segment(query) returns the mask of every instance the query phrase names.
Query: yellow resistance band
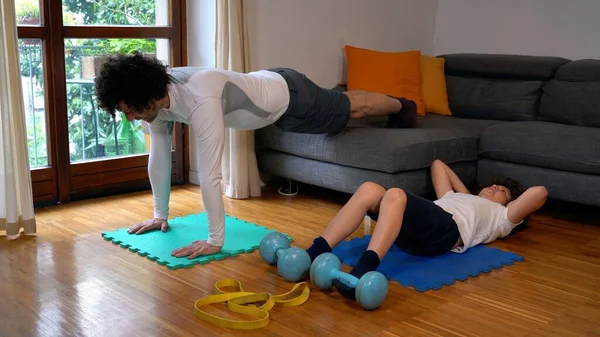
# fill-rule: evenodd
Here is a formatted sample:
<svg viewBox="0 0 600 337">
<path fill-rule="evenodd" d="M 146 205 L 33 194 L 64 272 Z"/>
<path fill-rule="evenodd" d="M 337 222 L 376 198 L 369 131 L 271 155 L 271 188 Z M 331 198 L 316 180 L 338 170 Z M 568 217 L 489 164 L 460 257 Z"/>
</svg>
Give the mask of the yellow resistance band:
<svg viewBox="0 0 600 337">
<path fill-rule="evenodd" d="M 275 304 L 279 304 L 283 306 L 295 306 L 300 305 L 307 301 L 309 296 L 310 290 L 306 282 L 302 282 L 295 284 L 289 292 L 278 295 L 274 295 L 267 293 L 256 293 L 244 291 L 240 281 L 233 279 L 224 279 L 219 281 L 215 285 L 216 289 L 222 294 L 211 295 L 198 299 L 195 303 L 195 313 L 198 318 L 202 319 L 222 328 L 237 329 L 258 329 L 267 326 L 269 322 L 269 311 Z M 234 320 L 222 318 L 208 313 L 202 310 L 203 306 L 223 302 L 227 302 L 227 306 L 230 311 L 256 317 L 258 319 L 252 320 Z M 301 294 L 295 297 L 287 298 L 290 294 L 295 292 L 299 287 L 304 287 Z M 225 287 L 236 287 L 237 291 L 228 293 L 222 290 Z M 265 303 L 257 307 L 251 303 L 263 302 Z"/>
</svg>

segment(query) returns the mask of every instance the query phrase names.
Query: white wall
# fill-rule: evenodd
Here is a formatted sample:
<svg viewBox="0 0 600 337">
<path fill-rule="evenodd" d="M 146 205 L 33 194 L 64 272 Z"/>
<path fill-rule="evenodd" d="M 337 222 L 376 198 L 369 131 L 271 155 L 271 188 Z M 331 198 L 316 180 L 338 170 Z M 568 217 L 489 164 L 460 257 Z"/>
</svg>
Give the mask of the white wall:
<svg viewBox="0 0 600 337">
<path fill-rule="evenodd" d="M 282 66 L 293 68 L 304 73 L 317 84 L 326 87 L 332 87 L 344 80 L 344 56 L 343 45 L 348 44 L 366 48 L 389 51 L 420 50 L 424 53 L 432 53 L 436 0 L 250 0 L 247 3 L 251 70 Z"/>
<path fill-rule="evenodd" d="M 193 0 L 187 2 L 187 47 L 188 65 L 194 66 L 215 67 L 215 45 L 216 23 L 216 0 Z"/>
<path fill-rule="evenodd" d="M 216 0 L 193 0 L 187 2 L 187 29 L 188 41 L 187 46 L 188 66 L 214 67 L 215 63 L 216 5 Z M 190 157 L 190 171 L 189 178 L 191 183 L 199 185 L 197 165 L 196 146 L 195 142 L 190 141 L 190 147 L 189 151 Z M 189 128 L 190 132 L 190 139 L 194 139 L 193 129 Z"/>
<path fill-rule="evenodd" d="M 519 54 L 558 56 L 575 60 L 585 58 L 600 58 L 600 21 L 594 23 L 600 13 L 600 0 L 438 0 L 435 28 L 434 50 L 436 55 L 461 52 Z"/>
</svg>

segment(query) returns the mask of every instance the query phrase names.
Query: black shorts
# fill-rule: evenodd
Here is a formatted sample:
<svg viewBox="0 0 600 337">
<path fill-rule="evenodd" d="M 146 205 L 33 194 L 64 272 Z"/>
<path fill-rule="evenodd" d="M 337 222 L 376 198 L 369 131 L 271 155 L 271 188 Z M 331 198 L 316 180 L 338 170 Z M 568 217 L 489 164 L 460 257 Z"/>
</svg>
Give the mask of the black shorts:
<svg viewBox="0 0 600 337">
<path fill-rule="evenodd" d="M 399 234 L 394 243 L 404 251 L 410 254 L 430 256 L 443 254 L 451 250 L 456 244 L 460 238 L 460 234 L 456 223 L 453 219 L 452 215 L 431 201 L 405 191 L 407 198 L 406 210 L 405 210 L 401 229 Z M 377 214 L 371 212 L 366 213 L 373 219 L 377 221 Z"/>
<path fill-rule="evenodd" d="M 350 118 L 351 108 L 349 99 L 344 93 L 334 90 L 322 88 L 317 85 L 309 79 L 303 74 L 288 68 L 274 68 L 269 70 L 278 73 L 285 79 L 288 85 L 290 94 L 290 100 L 288 109 L 275 124 L 278 128 L 284 131 L 315 134 L 334 134 L 340 132 L 347 124 Z"/>
</svg>

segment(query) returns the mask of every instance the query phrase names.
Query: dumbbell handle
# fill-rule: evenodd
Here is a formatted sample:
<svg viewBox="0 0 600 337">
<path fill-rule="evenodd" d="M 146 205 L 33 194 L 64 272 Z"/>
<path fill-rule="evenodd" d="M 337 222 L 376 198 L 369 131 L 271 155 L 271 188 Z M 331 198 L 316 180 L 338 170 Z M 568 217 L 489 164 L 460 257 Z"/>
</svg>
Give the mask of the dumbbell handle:
<svg viewBox="0 0 600 337">
<path fill-rule="evenodd" d="M 287 248 L 277 248 L 276 250 L 277 262 L 280 258 L 281 260 L 282 255 Z"/>
<path fill-rule="evenodd" d="M 348 273 L 344 272 L 340 270 L 332 270 L 330 276 L 331 274 L 332 279 L 337 279 L 347 286 L 352 288 L 356 288 L 359 282 L 358 278 Z"/>
</svg>

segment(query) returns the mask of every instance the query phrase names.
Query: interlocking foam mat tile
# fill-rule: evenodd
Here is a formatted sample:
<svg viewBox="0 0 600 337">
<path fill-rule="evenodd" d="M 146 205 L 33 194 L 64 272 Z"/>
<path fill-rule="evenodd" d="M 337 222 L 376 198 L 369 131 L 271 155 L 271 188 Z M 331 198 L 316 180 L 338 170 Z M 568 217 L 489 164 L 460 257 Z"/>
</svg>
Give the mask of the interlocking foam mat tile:
<svg viewBox="0 0 600 337">
<path fill-rule="evenodd" d="M 208 234 L 207 213 L 202 213 L 176 218 L 169 220 L 169 228 L 166 233 L 156 230 L 137 235 L 127 233 L 128 228 L 119 229 L 115 231 L 101 233 L 104 239 L 120 246 L 167 267 L 171 269 L 188 268 L 198 264 L 205 264 L 215 260 L 221 260 L 225 258 L 252 252 L 258 248 L 263 237 L 274 231 L 250 222 L 227 215 L 225 219 L 225 234 L 226 240 L 221 252 L 207 256 L 201 256 L 191 259 L 184 257 L 178 258 L 170 255 L 173 250 L 186 246 L 197 240 L 207 240 Z M 289 240 L 293 241 L 289 235 L 283 233 Z"/>
<path fill-rule="evenodd" d="M 443 255 L 432 257 L 426 257 L 407 254 L 394 245 L 381 261 L 378 271 L 385 275 L 389 280 L 394 280 L 404 286 L 409 286 L 420 292 L 431 290 L 439 290 L 445 285 L 451 285 L 457 281 L 463 281 L 470 277 L 474 277 L 484 273 L 489 273 L 494 269 L 498 269 L 525 259 L 521 256 L 495 248 L 482 245 L 470 248 L 464 253 L 455 253 L 449 252 Z M 367 247 L 371 236 L 366 236 L 344 241 L 333 249 L 333 253 L 338 256 L 343 263 L 353 267 Z"/>
</svg>

